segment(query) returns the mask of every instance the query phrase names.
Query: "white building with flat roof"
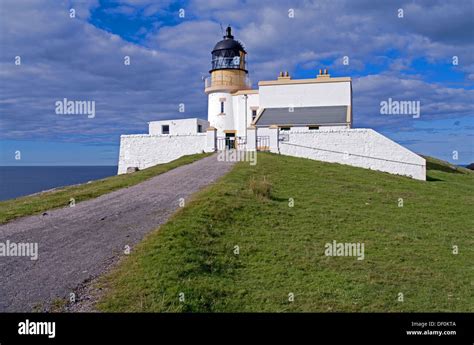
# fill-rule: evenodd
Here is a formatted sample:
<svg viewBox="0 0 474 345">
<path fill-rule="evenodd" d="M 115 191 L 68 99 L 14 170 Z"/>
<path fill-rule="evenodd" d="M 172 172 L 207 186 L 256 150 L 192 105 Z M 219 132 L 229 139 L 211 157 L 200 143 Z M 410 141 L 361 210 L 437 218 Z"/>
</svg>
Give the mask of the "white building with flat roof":
<svg viewBox="0 0 474 345">
<path fill-rule="evenodd" d="M 168 162 L 187 154 L 229 149 L 242 150 L 267 150 L 282 154 L 350 165 L 413 177 L 422 180 L 426 180 L 426 163 L 424 159 L 371 129 L 352 129 L 352 80 L 348 77 L 331 77 L 326 69 L 321 69 L 312 79 L 292 79 L 288 72 L 280 72 L 275 80 L 260 81 L 257 89 L 252 89 L 247 68 L 247 53 L 242 44 L 234 39 L 229 26 L 222 40 L 217 43 L 212 51 L 210 76 L 206 79 L 204 91 L 208 96 L 208 108 L 207 121 L 195 118 L 189 119 L 153 121 L 149 123 L 149 133 L 138 135 L 121 135 L 119 173 L 125 173 L 128 168 L 146 168 L 153 165 Z"/>
<path fill-rule="evenodd" d="M 196 118 L 191 118 L 187 119 L 176 119 L 168 120 L 152 121 L 148 123 L 149 127 L 149 135 L 189 135 L 199 133 L 205 133 L 209 125 L 208 121 Z"/>
</svg>

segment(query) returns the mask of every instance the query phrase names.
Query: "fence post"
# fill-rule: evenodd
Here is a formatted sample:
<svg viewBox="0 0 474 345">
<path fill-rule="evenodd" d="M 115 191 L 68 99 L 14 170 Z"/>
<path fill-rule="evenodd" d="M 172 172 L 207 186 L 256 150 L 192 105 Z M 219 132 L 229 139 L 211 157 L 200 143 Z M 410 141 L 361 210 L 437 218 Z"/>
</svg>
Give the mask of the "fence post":
<svg viewBox="0 0 474 345">
<path fill-rule="evenodd" d="M 247 141 L 246 150 L 249 151 L 256 151 L 257 147 L 257 130 L 255 126 L 252 125 L 247 128 Z"/>
<path fill-rule="evenodd" d="M 217 149 L 216 145 L 217 143 L 217 132 L 216 128 L 212 127 L 209 127 L 207 130 L 206 141 L 206 152 L 215 152 Z"/>
<path fill-rule="evenodd" d="M 279 142 L 278 138 L 279 134 L 279 127 L 276 125 L 271 125 L 269 128 L 268 132 L 269 134 L 269 140 L 270 152 L 277 153 L 279 153 Z"/>
</svg>

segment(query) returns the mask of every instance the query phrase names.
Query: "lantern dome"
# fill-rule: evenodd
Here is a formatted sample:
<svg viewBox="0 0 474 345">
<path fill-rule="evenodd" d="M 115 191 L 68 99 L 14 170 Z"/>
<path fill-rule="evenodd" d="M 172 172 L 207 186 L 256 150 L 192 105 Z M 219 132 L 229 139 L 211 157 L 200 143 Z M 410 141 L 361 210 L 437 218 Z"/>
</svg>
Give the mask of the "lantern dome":
<svg viewBox="0 0 474 345">
<path fill-rule="evenodd" d="M 225 38 L 217 43 L 212 51 L 212 68 L 210 72 L 215 70 L 226 69 L 238 69 L 246 71 L 245 56 L 246 52 L 243 46 L 239 41 L 235 40 L 233 35 L 231 33 L 231 27 L 227 27 L 226 31 L 226 35 L 222 38 Z"/>
</svg>

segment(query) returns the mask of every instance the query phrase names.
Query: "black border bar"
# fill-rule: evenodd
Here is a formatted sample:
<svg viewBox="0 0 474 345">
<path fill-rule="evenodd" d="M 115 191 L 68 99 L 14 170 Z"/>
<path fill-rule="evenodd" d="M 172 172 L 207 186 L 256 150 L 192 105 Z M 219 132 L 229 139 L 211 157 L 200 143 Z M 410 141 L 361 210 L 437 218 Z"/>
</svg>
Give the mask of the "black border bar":
<svg viewBox="0 0 474 345">
<path fill-rule="evenodd" d="M 0 313 L 0 345 L 21 344 L 203 344 L 269 344 L 273 345 L 282 344 L 410 344 L 474 344 L 474 318 L 472 313 L 283 313 L 276 314 L 262 313 L 163 314 L 145 313 L 56 313 L 49 314 L 32 313 Z M 19 323 L 28 320 L 38 322 L 55 322 L 55 338 L 51 339 L 46 335 L 18 335 Z M 457 335 L 407 335 L 407 331 L 455 331 Z M 421 327 L 424 322 L 427 326 Z"/>
</svg>

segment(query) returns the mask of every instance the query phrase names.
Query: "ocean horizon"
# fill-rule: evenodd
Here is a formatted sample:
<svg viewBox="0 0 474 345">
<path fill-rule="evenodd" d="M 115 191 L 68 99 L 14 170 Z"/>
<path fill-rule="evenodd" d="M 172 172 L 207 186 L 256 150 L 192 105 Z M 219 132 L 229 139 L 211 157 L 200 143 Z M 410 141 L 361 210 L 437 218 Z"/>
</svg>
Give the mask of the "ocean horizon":
<svg viewBox="0 0 474 345">
<path fill-rule="evenodd" d="M 0 166 L 0 201 L 8 200 L 56 188 L 79 184 L 116 175 L 118 166 Z"/>
</svg>

